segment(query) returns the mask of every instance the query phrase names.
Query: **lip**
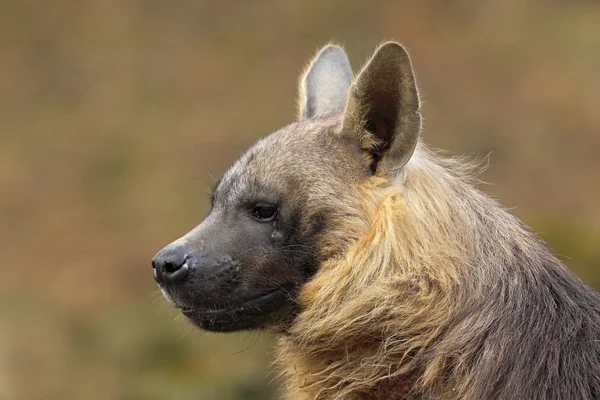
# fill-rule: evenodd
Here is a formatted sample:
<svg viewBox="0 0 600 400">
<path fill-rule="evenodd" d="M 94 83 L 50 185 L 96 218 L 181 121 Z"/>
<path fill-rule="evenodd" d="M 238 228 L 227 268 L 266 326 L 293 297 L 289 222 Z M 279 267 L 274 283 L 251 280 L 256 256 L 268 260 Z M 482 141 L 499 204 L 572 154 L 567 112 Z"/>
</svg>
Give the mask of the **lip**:
<svg viewBox="0 0 600 400">
<path fill-rule="evenodd" d="M 249 329 L 259 326 L 263 320 L 271 314 L 285 307 L 286 304 L 293 304 L 293 300 L 290 294 L 293 285 L 283 285 L 257 297 L 249 299 L 238 305 L 225 306 L 218 309 L 192 308 L 181 307 L 182 314 L 189 319 L 200 328 L 212 331 L 218 331 L 222 332 Z"/>
</svg>

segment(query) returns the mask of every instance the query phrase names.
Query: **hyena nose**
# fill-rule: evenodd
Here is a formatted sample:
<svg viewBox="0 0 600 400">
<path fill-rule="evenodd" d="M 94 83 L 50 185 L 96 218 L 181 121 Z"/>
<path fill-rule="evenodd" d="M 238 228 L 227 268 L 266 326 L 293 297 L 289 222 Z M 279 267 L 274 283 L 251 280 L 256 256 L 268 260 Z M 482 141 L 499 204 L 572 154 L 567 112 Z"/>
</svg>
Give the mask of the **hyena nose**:
<svg viewBox="0 0 600 400">
<path fill-rule="evenodd" d="M 152 262 L 154 273 L 154 278 L 157 283 L 167 283 L 174 284 L 184 281 L 188 273 L 189 267 L 186 262 L 188 258 L 189 250 L 186 246 L 178 244 L 172 244 L 167 246 L 158 252 L 153 259 Z"/>
</svg>

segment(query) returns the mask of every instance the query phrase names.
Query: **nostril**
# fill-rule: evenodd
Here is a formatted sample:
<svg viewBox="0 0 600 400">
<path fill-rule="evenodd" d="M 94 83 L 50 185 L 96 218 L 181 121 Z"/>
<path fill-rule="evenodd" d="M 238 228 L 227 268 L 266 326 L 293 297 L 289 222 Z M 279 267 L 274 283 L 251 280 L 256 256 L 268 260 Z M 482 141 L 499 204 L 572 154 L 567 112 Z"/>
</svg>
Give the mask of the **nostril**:
<svg viewBox="0 0 600 400">
<path fill-rule="evenodd" d="M 171 273 L 175 272 L 181 268 L 183 264 L 180 265 L 173 262 L 166 262 L 164 265 L 164 271 L 167 273 Z"/>
<path fill-rule="evenodd" d="M 188 273 L 188 265 L 184 263 L 185 264 L 177 264 L 169 263 L 165 265 L 164 276 L 165 280 L 171 283 L 175 283 L 182 282 L 186 277 Z"/>
</svg>

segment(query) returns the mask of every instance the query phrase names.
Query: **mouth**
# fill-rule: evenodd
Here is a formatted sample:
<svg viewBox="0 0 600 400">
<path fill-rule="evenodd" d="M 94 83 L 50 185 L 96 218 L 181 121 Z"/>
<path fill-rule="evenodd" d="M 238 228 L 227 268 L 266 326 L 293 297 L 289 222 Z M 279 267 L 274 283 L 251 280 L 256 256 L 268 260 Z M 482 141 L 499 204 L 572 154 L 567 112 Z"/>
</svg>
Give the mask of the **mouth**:
<svg viewBox="0 0 600 400">
<path fill-rule="evenodd" d="M 182 314 L 197 326 L 205 330 L 220 332 L 226 332 L 250 329 L 255 329 L 265 325 L 265 322 L 274 314 L 288 310 L 293 306 L 294 301 L 291 295 L 292 284 L 281 286 L 257 297 L 247 300 L 240 304 L 233 305 L 215 309 L 181 307 Z"/>
</svg>

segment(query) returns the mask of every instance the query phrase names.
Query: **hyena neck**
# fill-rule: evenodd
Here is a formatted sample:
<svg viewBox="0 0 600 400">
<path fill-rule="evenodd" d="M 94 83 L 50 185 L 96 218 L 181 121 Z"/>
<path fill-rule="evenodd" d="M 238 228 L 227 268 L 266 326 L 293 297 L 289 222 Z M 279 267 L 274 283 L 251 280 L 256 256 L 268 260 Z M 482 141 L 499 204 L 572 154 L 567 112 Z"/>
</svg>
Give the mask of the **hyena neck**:
<svg viewBox="0 0 600 400">
<path fill-rule="evenodd" d="M 409 393 L 454 398 L 490 398 L 484 387 L 508 379 L 513 356 L 524 346 L 533 346 L 539 338 L 526 334 L 531 341 L 524 343 L 507 329 L 533 329 L 536 335 L 544 335 L 539 313 L 554 313 L 554 323 L 573 324 L 572 318 L 585 318 L 580 308 L 568 311 L 577 317 L 558 315 L 552 307 L 558 295 L 568 305 L 569 296 L 582 296 L 591 322 L 600 324 L 600 305 L 591 291 L 585 292 L 580 284 L 519 221 L 472 185 L 463 162 L 442 158 L 420 145 L 416 154 L 416 163 L 409 167 L 401 180 L 371 182 L 359 211 L 366 219 L 362 230 L 356 227 L 350 231 L 361 232 L 338 257 L 325 261 L 316 275 L 303 289 L 300 298 L 303 309 L 286 335 L 280 336 L 279 357 L 293 398 L 376 398 L 395 399 Z"/>
</svg>

